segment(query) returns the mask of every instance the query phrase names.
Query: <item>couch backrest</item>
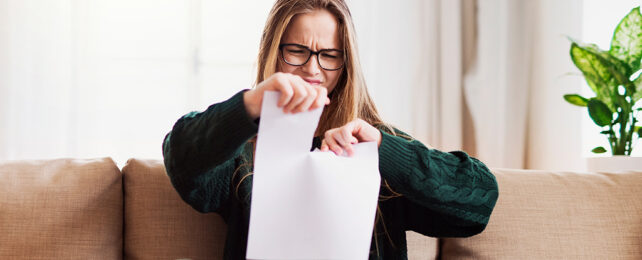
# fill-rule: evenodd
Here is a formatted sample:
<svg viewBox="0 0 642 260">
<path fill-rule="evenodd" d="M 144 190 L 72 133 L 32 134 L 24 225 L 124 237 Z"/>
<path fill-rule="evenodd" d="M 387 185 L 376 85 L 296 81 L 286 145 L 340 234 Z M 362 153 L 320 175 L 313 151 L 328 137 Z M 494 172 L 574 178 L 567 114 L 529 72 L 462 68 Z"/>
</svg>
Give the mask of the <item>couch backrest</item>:
<svg viewBox="0 0 642 260">
<path fill-rule="evenodd" d="M 73 159 L 18 161 L 0 163 L 0 259 L 10 259 L 28 256 L 32 259 L 60 258 L 67 259 L 85 259 L 98 257 L 102 259 L 222 259 L 226 228 L 218 214 L 201 214 L 182 201 L 171 185 L 161 161 L 130 159 L 121 172 L 110 158 L 87 160 Z M 642 253 L 642 172 L 617 174 L 552 172 L 525 170 L 493 169 L 499 185 L 499 198 L 486 230 L 475 237 L 441 239 L 439 250 L 437 240 L 408 232 L 409 259 L 434 259 L 438 254 L 444 259 L 604 259 L 609 258 L 638 259 Z"/>
<path fill-rule="evenodd" d="M 175 259 L 179 258 L 200 259 L 222 259 L 226 230 L 226 226 L 220 217 L 216 214 L 201 214 L 182 201 L 178 194 L 172 186 L 161 161 L 153 160 L 130 159 L 123 168 L 125 200 L 125 229 L 124 233 L 125 243 L 124 255 L 126 259 Z M 409 259 L 435 259 L 437 254 L 437 239 L 424 236 L 408 231 Z"/>
<path fill-rule="evenodd" d="M 125 221 L 124 234 L 124 259 L 222 259 L 226 230 L 226 226 L 219 215 L 213 213 L 201 214 L 182 201 L 180 197 L 171 184 L 161 160 L 148 160 L 130 159 L 122 169 L 124 184 L 124 203 L 125 207 L 124 216 Z"/>
<path fill-rule="evenodd" d="M 122 178 L 120 170 L 110 158 L 88 160 L 70 159 L 27 161 L 13 161 L 0 163 L 0 259 L 71 259 L 120 259 L 122 255 L 122 237 L 123 213 Z"/>
<path fill-rule="evenodd" d="M 442 258 L 447 259 L 632 259 L 639 259 L 642 255 L 642 172 L 617 174 L 595 173 L 590 174 L 525 170 L 493 169 L 499 185 L 499 198 L 486 230 L 476 236 L 460 239 L 444 239 L 441 249 Z"/>
</svg>

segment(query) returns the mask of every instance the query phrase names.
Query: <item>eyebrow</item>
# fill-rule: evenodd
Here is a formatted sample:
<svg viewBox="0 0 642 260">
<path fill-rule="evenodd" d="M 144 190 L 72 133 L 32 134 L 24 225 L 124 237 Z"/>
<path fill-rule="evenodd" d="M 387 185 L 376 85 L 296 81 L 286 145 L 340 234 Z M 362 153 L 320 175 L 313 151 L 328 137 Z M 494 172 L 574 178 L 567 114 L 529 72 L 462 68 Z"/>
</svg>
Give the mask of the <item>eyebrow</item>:
<svg viewBox="0 0 642 260">
<path fill-rule="evenodd" d="M 304 47 L 312 51 L 313 51 L 312 48 L 309 47 L 305 45 L 297 43 L 289 43 L 285 42 L 287 43 L 283 43 L 281 44 L 295 45 L 299 46 Z M 316 51 L 317 52 L 326 50 L 343 52 L 343 50 L 342 49 L 330 48 L 324 48 Z"/>
</svg>

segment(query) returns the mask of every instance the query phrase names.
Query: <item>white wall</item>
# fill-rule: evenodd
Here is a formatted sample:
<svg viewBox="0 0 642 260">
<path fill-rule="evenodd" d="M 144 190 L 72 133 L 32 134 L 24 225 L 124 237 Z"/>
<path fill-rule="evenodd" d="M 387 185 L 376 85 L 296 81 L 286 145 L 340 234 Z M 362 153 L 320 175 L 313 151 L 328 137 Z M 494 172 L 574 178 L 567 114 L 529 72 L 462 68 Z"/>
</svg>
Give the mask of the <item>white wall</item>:
<svg viewBox="0 0 642 260">
<path fill-rule="evenodd" d="M 50 157 L 53 153 L 62 156 L 69 156 L 71 136 L 69 123 L 71 107 L 71 85 L 70 1 L 28 1 L 7 1 L 3 3 L 9 10 L 4 18 L 6 29 L 1 37 L 9 58 L 5 61 L 8 66 L 2 71 L 9 75 L 2 87 L 6 95 L 4 107 L 5 116 L 2 122 L 6 146 L 1 147 L 5 156 L 18 159 L 26 155 L 32 158 Z"/>
<path fill-rule="evenodd" d="M 7 147 L 8 143 L 6 137 L 8 128 L 5 124 L 8 113 L 8 107 L 7 103 L 9 102 L 8 95 L 8 83 L 10 79 L 9 68 L 9 49 L 7 36 L 9 27 L 8 18 L 9 12 L 8 3 L 5 1 L 0 1 L 0 147 Z M 7 149 L 0 149 L 0 158 L 6 158 Z"/>
<path fill-rule="evenodd" d="M 113 157 L 121 167 L 127 158 L 161 158 L 161 141 L 179 116 L 193 110 L 203 110 L 209 105 L 227 98 L 237 91 L 251 86 L 255 77 L 255 63 L 260 35 L 272 1 L 144 0 L 61 0 L 53 1 L 31 0 L 0 0 L 0 160 L 69 157 Z M 580 92 L 583 80 L 569 59 L 567 34 L 607 48 L 613 28 L 622 16 L 640 1 L 622 0 L 605 2 L 598 0 L 539 0 L 533 15 L 539 22 L 534 36 L 531 82 L 527 168 L 583 170 L 584 158 L 594 145 L 594 140 L 602 140 L 585 110 L 564 103 L 562 94 Z M 413 59 L 414 51 L 434 47 L 429 39 L 418 39 L 417 34 L 435 29 L 434 11 L 427 2 L 416 0 L 405 2 L 349 0 L 357 30 L 364 70 L 372 94 L 385 119 L 423 140 L 427 140 L 431 133 L 418 125 L 413 114 L 422 103 L 413 98 L 413 83 L 434 80 L 434 75 L 428 74 L 436 64 L 425 64 Z M 431 106 L 423 106 L 424 113 L 431 115 Z M 642 153 L 639 146 L 635 153 Z"/>
<path fill-rule="evenodd" d="M 97 0 L 80 1 L 74 0 L 42 1 L 36 0 L 0 0 L 0 12 L 9 13 L 0 17 L 0 42 L 0 55 L 9 55 L 0 61 L 0 75 L 11 75 L 0 79 L 3 102 L 0 135 L 0 160 L 15 159 L 37 159 L 67 157 L 113 157 L 121 167 L 129 157 L 161 159 L 161 145 L 164 136 L 180 116 L 190 111 L 204 109 L 211 104 L 225 99 L 243 88 L 250 88 L 254 80 L 253 67 L 258 50 L 260 35 L 272 1 L 257 0 L 250 3 L 238 1 L 128 0 L 101 1 Z"/>
<path fill-rule="evenodd" d="M 562 98 L 565 93 L 577 93 L 580 89 L 582 77 L 568 75 L 568 73 L 577 71 L 569 56 L 570 43 L 565 36 L 572 36 L 577 38 L 581 37 L 582 0 L 557 1 L 553 0 L 540 0 L 533 11 L 537 21 L 535 31 L 533 47 L 530 98 L 530 108 L 526 168 L 558 170 L 585 170 L 585 164 L 582 154 L 581 137 L 582 133 L 581 122 L 584 112 L 569 104 Z"/>
<path fill-rule="evenodd" d="M 461 13 L 461 0 L 426 0 L 388 1 L 348 0 L 352 12 L 359 44 L 362 64 L 369 90 L 383 119 L 411 135 L 425 144 L 447 151 L 462 149 L 462 96 Z"/>
<path fill-rule="evenodd" d="M 413 99 L 413 84 L 424 74 L 422 70 L 426 64 L 418 63 L 417 55 L 422 55 L 426 52 L 420 51 L 424 40 L 419 38 L 424 27 L 422 17 L 423 11 L 416 6 L 421 6 L 421 0 L 411 0 L 403 4 L 393 1 L 349 0 L 357 35 L 361 60 L 369 91 L 377 106 L 384 120 L 413 135 L 420 135 L 418 138 L 426 134 L 414 131 L 413 112 L 414 104 Z"/>
</svg>

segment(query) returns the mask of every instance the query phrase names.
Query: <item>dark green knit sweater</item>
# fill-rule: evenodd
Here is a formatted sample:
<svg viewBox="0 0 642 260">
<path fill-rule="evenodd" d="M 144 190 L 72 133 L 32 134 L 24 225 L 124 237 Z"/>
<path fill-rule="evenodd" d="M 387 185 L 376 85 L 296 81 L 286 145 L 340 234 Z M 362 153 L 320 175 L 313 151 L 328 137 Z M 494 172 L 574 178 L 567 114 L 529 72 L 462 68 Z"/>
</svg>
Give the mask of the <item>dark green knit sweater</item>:
<svg viewBox="0 0 642 260">
<path fill-rule="evenodd" d="M 379 170 L 382 177 L 394 191 L 402 195 L 386 200 L 380 199 L 379 207 L 381 211 L 371 245 L 370 259 L 407 259 L 406 230 L 411 230 L 431 237 L 465 237 L 480 233 L 486 226 L 498 196 L 498 188 L 495 178 L 484 164 L 460 151 L 447 153 L 427 148 L 417 140 L 410 140 L 383 132 L 379 150 Z M 253 167 L 253 144 L 247 141 L 257 134 L 258 125 L 248 117 L 243 101 L 241 91 L 228 100 L 211 106 L 203 112 L 191 112 L 180 118 L 166 137 L 163 144 L 164 163 L 171 182 L 184 201 L 201 213 L 215 212 L 221 215 L 228 226 L 224 259 L 245 259 L 248 233 L 252 176 L 242 179 Z M 390 191 L 382 185 L 380 198 L 390 195 Z M 314 137 L 312 150 L 320 146 L 320 138 Z"/>
</svg>

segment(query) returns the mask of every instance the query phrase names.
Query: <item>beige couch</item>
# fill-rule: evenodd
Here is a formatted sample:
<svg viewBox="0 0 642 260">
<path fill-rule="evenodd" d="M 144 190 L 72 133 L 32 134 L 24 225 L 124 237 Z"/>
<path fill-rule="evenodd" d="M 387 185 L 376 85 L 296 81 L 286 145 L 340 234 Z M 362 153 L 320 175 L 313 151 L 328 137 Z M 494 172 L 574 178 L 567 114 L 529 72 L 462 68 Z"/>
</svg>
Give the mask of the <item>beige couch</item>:
<svg viewBox="0 0 642 260">
<path fill-rule="evenodd" d="M 121 171 L 110 158 L 88 160 L 68 159 L 35 161 L 17 161 L 0 163 L 0 259 L 221 259 L 226 227 L 217 214 L 200 214 L 182 201 L 172 187 L 166 175 L 161 161 L 130 159 Z M 424 237 L 408 232 L 409 259 L 642 259 L 642 172 L 619 174 L 590 174 L 521 170 L 493 169 L 500 187 L 500 196 L 487 229 L 482 234 L 468 238 L 451 238 L 439 239 Z"/>
</svg>

